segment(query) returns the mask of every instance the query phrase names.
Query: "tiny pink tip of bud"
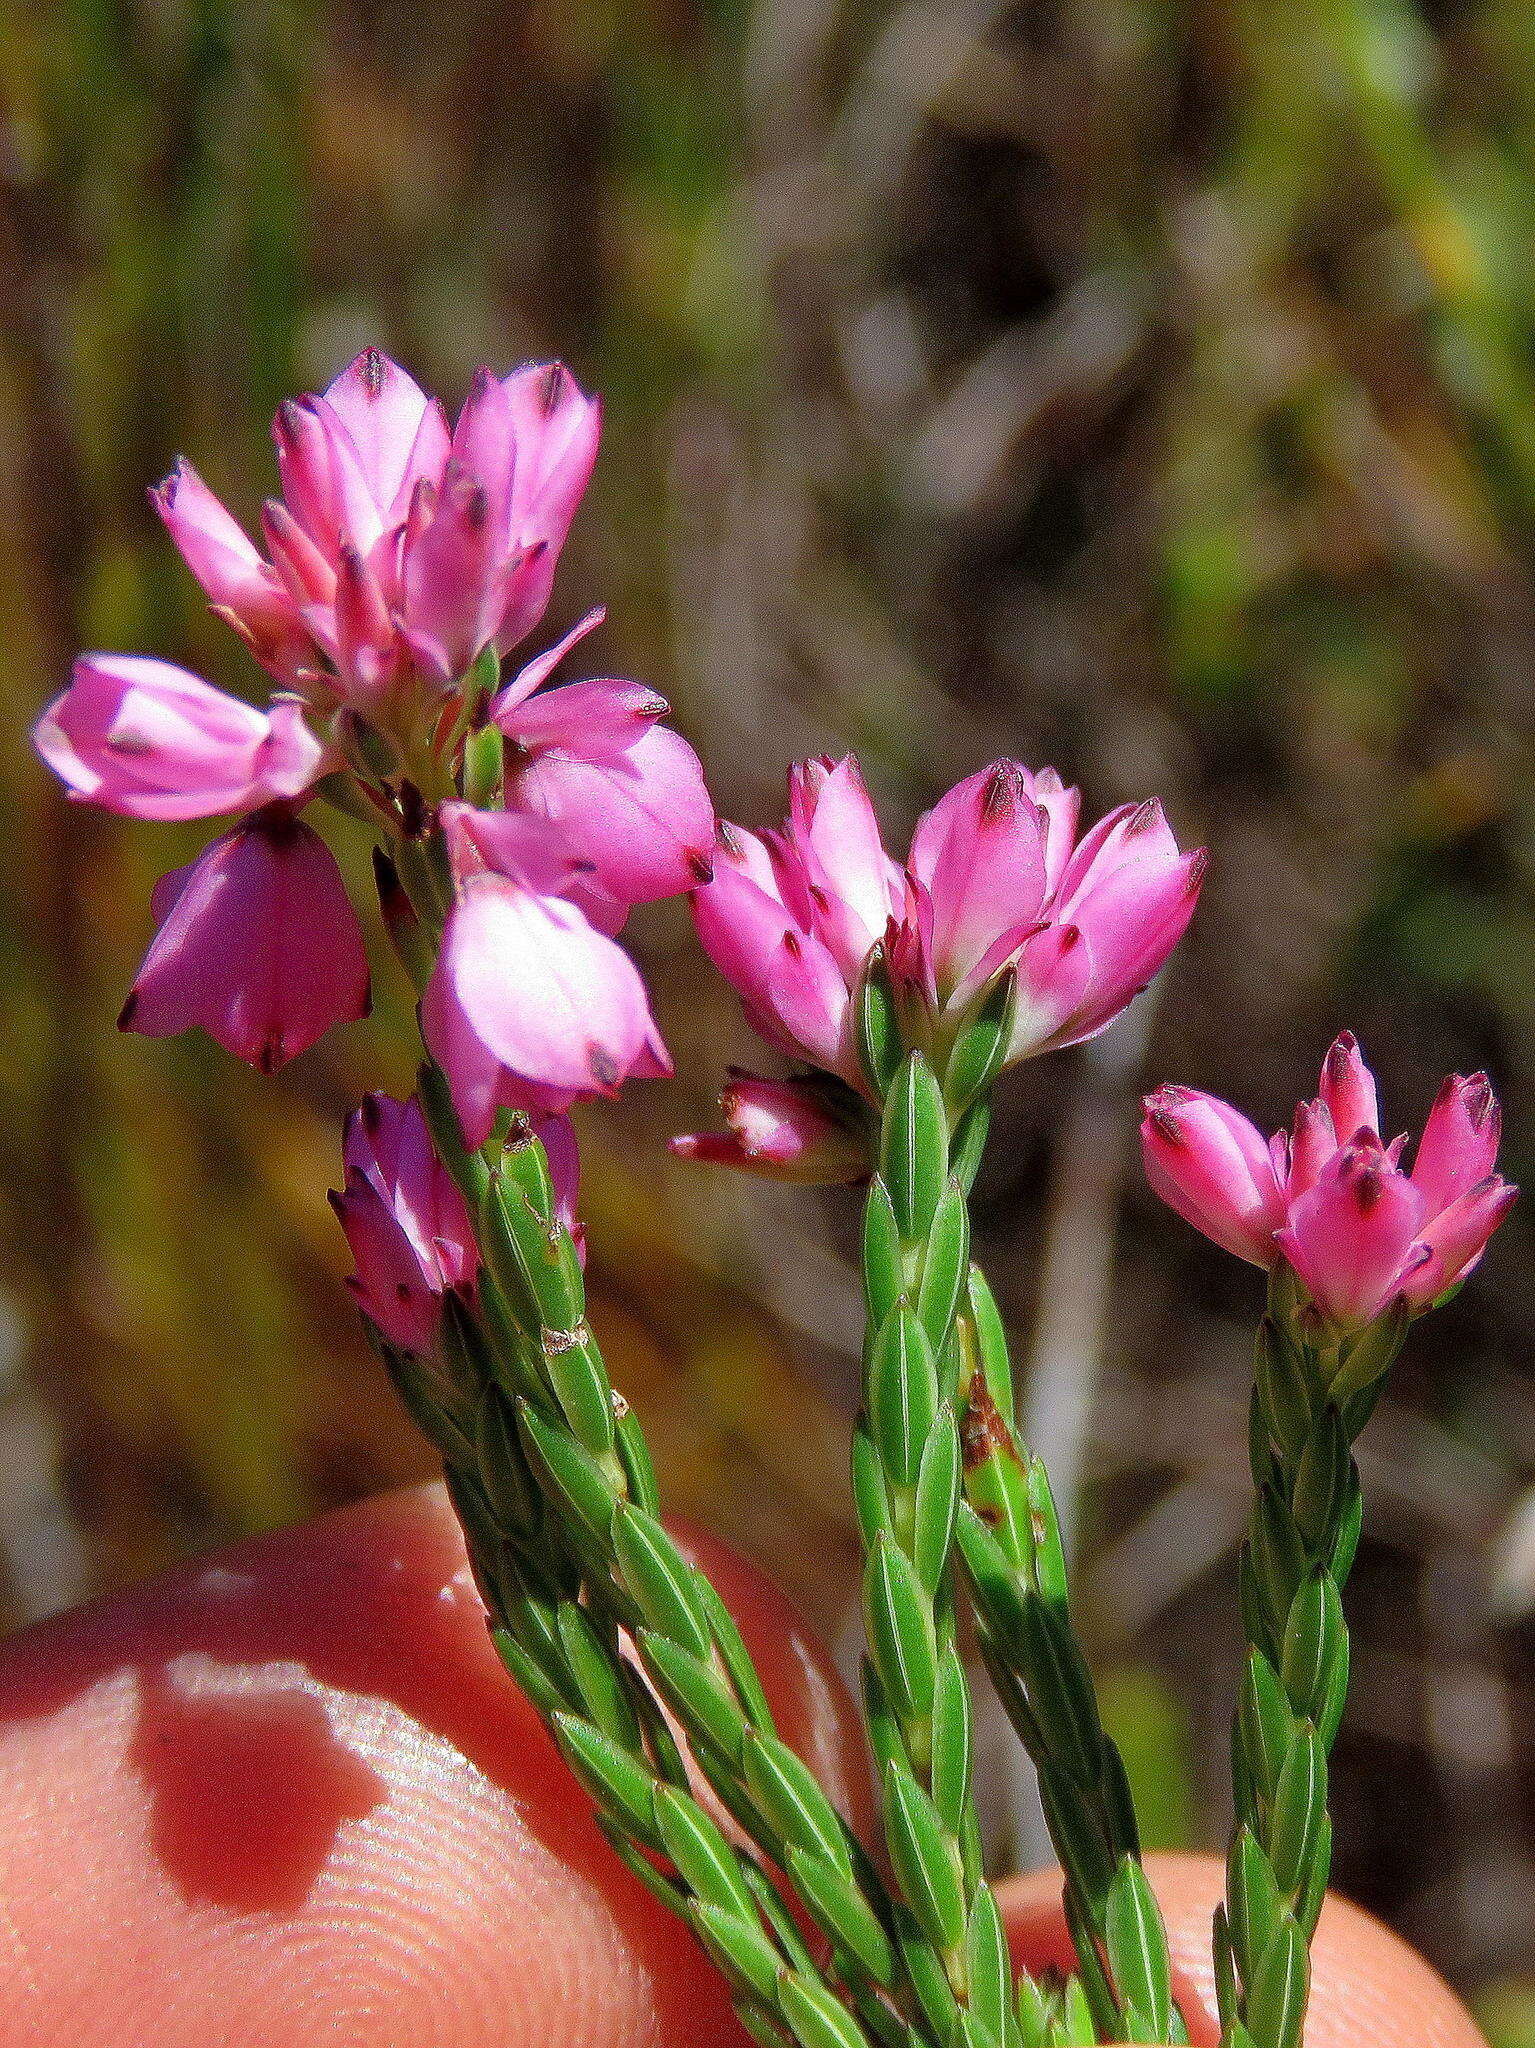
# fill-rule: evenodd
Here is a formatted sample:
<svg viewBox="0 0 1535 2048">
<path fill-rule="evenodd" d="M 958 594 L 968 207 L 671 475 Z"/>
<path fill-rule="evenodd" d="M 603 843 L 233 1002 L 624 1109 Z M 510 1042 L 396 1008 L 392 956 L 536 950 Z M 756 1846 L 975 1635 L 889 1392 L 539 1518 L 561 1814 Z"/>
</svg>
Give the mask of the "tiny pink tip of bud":
<svg viewBox="0 0 1535 2048">
<path fill-rule="evenodd" d="M 1325 1056 L 1325 1068 L 1328 1079 L 1339 1086 L 1347 1079 L 1351 1066 L 1359 1057 L 1359 1047 L 1357 1039 L 1351 1031 L 1345 1030 L 1338 1035 Z"/>
<path fill-rule="evenodd" d="M 1497 1107 L 1496 1097 L 1486 1072 L 1479 1072 L 1464 1080 L 1460 1085 L 1468 1116 L 1474 1129 L 1481 1130 Z"/>
<path fill-rule="evenodd" d="M 1140 804 L 1126 824 L 1125 833 L 1127 837 L 1139 834 L 1153 827 L 1160 821 L 1162 814 L 1160 799 L 1153 797 L 1147 799 Z"/>
<path fill-rule="evenodd" d="M 983 825 L 993 824 L 1011 815 L 1026 795 L 1024 772 L 1020 764 L 1012 759 L 1003 759 L 994 764 L 987 777 L 982 793 L 980 820 Z"/>
<path fill-rule="evenodd" d="M 155 485 L 151 487 L 148 494 L 151 501 L 160 511 L 167 511 L 172 507 L 183 478 L 185 457 L 178 455 L 166 475 Z"/>
<path fill-rule="evenodd" d="M 568 374 L 563 364 L 556 362 L 542 367 L 539 380 L 538 393 L 541 406 L 546 415 L 552 415 L 561 401 Z"/>
</svg>

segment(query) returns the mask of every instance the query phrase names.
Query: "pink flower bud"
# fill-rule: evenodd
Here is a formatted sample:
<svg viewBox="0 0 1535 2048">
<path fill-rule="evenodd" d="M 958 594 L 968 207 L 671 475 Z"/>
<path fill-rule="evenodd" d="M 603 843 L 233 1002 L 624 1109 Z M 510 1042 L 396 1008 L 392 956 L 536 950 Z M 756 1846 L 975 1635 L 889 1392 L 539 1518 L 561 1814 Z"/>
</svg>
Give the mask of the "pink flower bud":
<svg viewBox="0 0 1535 2048">
<path fill-rule="evenodd" d="M 305 664 L 307 640 L 294 596 L 275 568 L 263 560 L 253 541 L 187 462 L 180 458 L 163 482 L 149 492 L 150 499 L 191 571 L 206 592 L 213 609 L 240 633 L 257 657 L 274 675 L 291 680 Z"/>
<path fill-rule="evenodd" d="M 241 810 L 301 794 L 322 770 L 325 750 L 305 724 L 299 704 L 278 698 L 266 713 L 222 693 L 182 668 L 149 658 L 98 654 L 78 658 L 69 688 L 46 710 L 33 735 L 38 751 L 78 798 L 130 816 L 160 820 L 182 820 Z"/>
<path fill-rule="evenodd" d="M 359 1019 L 369 1011 L 369 978 L 362 935 L 334 858 L 320 837 L 280 807 L 254 815 L 208 846 L 195 862 L 162 878 L 155 892 L 154 910 L 159 926 L 119 1020 L 120 1028 L 157 1037 L 199 1026 L 238 1057 L 269 1073 L 315 1042 L 333 1024 Z"/>
<path fill-rule="evenodd" d="M 933 906 L 932 963 L 939 996 L 950 994 L 1001 941 L 1003 951 L 1011 954 L 1040 923 L 1049 891 L 1046 851 L 1050 819 L 1033 801 L 1033 778 L 1021 764 L 1006 759 L 956 785 L 921 820 L 913 837 L 909 867 L 914 880 L 924 888 Z"/>
<path fill-rule="evenodd" d="M 1362 1130 L 1380 1134 L 1378 1098 L 1374 1079 L 1363 1060 L 1356 1037 L 1346 1030 L 1335 1040 L 1324 1060 L 1319 1085 L 1319 1099 L 1328 1111 L 1339 1144 L 1346 1144 Z"/>
<path fill-rule="evenodd" d="M 1423 1240 L 1432 1256 L 1405 1289 L 1410 1305 L 1417 1310 L 1428 1306 L 1469 1274 L 1482 1259 L 1489 1239 L 1517 1201 L 1518 1189 L 1491 1174 L 1430 1218 L 1421 1231 Z"/>
<path fill-rule="evenodd" d="M 1426 1218 L 1425 1198 L 1387 1159 L 1377 1137 L 1368 1132 L 1340 1149 L 1312 1188 L 1297 1199 L 1276 1239 L 1314 1301 L 1331 1323 L 1342 1329 L 1358 1329 L 1388 1309 L 1432 1256 L 1420 1237 Z"/>
<path fill-rule="evenodd" d="M 397 524 L 403 518 L 414 484 L 421 476 L 440 477 L 449 453 L 450 433 L 440 402 L 429 400 L 406 372 L 375 347 L 364 349 L 330 385 L 324 395 L 325 418 L 345 431 L 354 464 L 385 527 Z"/>
<path fill-rule="evenodd" d="M 824 1083 L 803 1080 L 777 1081 L 732 1069 L 719 1102 L 728 1129 L 724 1132 L 677 1136 L 670 1147 L 680 1157 L 722 1164 L 769 1177 L 814 1184 L 844 1184 L 865 1180 L 872 1170 L 869 1133 L 832 1107 L 831 1093 Z M 846 1107 L 858 1111 L 854 1101 Z"/>
<path fill-rule="evenodd" d="M 1493 1174 L 1501 1136 L 1501 1111 L 1485 1072 L 1470 1077 L 1448 1076 L 1432 1108 L 1416 1153 L 1411 1177 L 1436 1212 L 1442 1210 Z"/>
<path fill-rule="evenodd" d="M 1265 1268 L 1276 1259 L 1274 1234 L 1285 1222 L 1284 1196 L 1268 1141 L 1246 1117 L 1213 1096 L 1168 1084 L 1145 1099 L 1142 1138 L 1146 1172 L 1153 1191 L 1206 1235 L 1240 1257 Z"/>
<path fill-rule="evenodd" d="M 467 1143 L 478 1146 L 490 1135 L 498 1108 L 558 1111 L 589 1095 L 614 1094 L 628 1076 L 665 1076 L 671 1070 L 640 976 L 626 953 L 593 925 L 574 903 L 548 892 L 549 874 L 534 864 L 549 857 L 519 818 L 450 806 L 443 817 L 456 872 L 456 898 L 422 1005 L 422 1033 L 448 1079 Z"/>
<path fill-rule="evenodd" d="M 600 406 L 585 396 L 563 364 L 529 364 L 503 380 L 513 441 L 509 511 L 510 538 L 519 553 L 518 566 L 507 580 L 504 606 L 496 635 L 497 650 L 505 654 L 530 632 L 546 610 L 560 552 L 594 467 L 600 435 Z"/>
<path fill-rule="evenodd" d="M 1193 916 L 1208 859 L 1203 850 L 1181 854 L 1159 803 L 1154 799 L 1137 806 L 1126 806 L 1103 821 L 1086 836 L 1071 857 L 1051 909 L 1052 922 L 1077 927 L 1085 942 L 1089 966 L 1080 1000 L 1047 1040 L 1031 1047 L 1015 1032 L 1013 1057 L 1091 1038 L 1111 1024 L 1159 972 Z"/>
<path fill-rule="evenodd" d="M 858 1084 L 858 1071 L 849 1034 L 849 985 L 828 944 L 791 914 L 779 893 L 775 864 L 764 842 L 736 828 L 722 825 L 710 882 L 696 891 L 691 900 L 699 939 L 715 966 L 738 991 L 752 1026 L 772 1045 Z"/>
<path fill-rule="evenodd" d="M 374 495 L 349 431 L 324 398 L 309 396 L 282 402 L 273 424 L 283 500 L 299 526 L 327 559 L 334 564 L 343 545 L 366 557 L 386 530 L 386 513 Z"/>
<path fill-rule="evenodd" d="M 371 1093 L 348 1121 L 344 1148 L 345 1190 L 330 1197 L 353 1255 L 357 1273 L 347 1283 L 365 1314 L 391 1342 L 408 1351 L 427 1354 L 435 1347 L 442 1295 L 450 1288 L 471 1292 L 479 1265 L 471 1222 L 458 1188 L 435 1154 L 419 1104 Z"/>
</svg>

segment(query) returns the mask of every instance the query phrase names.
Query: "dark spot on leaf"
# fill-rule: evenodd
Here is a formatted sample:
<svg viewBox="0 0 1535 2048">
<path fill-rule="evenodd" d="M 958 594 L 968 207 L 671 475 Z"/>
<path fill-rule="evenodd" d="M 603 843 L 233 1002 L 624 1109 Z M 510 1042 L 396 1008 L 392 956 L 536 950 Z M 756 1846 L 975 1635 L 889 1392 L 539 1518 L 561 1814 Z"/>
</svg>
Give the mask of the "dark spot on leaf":
<svg viewBox="0 0 1535 2048">
<path fill-rule="evenodd" d="M 612 1057 L 604 1048 L 592 1044 L 588 1049 L 588 1067 L 599 1086 L 605 1090 L 615 1089 L 619 1080 L 619 1069 Z"/>
<path fill-rule="evenodd" d="M 1010 1441 L 1005 1422 L 999 1411 L 983 1373 L 977 1372 L 972 1379 L 968 1401 L 961 1429 L 961 1443 L 965 1469 L 972 1472 L 993 1456 L 1008 1449 Z"/>
<path fill-rule="evenodd" d="M 686 863 L 693 878 L 700 886 L 709 883 L 713 876 L 713 862 L 710 855 L 702 851 L 690 850 L 686 856 Z"/>
<path fill-rule="evenodd" d="M 399 803 L 402 827 L 407 838 L 416 839 L 424 836 L 427 829 L 429 810 L 419 789 L 408 777 L 401 780 L 399 791 Z"/>
</svg>

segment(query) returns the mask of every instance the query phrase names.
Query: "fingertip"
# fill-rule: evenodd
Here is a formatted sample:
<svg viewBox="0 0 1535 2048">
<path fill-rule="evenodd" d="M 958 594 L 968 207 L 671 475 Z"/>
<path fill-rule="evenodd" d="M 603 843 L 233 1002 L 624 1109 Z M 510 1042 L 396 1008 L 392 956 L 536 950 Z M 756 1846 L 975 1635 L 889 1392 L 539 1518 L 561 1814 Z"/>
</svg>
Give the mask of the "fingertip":
<svg viewBox="0 0 1535 2048">
<path fill-rule="evenodd" d="M 1306 2048 L 1486 2048 L 1485 2040 L 1464 2006 L 1425 1959 L 1369 1913 L 1336 1895 L 1328 1896 L 1312 1944 L 1312 1996 L 1305 2034 Z M 1224 1866 L 1217 1856 L 1149 1854 L 1145 1866 L 1164 1915 L 1174 1967 L 1175 1995 L 1189 2023 L 1192 2048 L 1214 2048 L 1218 2042 L 1211 1943 L 1212 1916 L 1223 1894 Z M 1061 1907 L 1061 1873 L 1049 1870 L 1007 1880 L 998 1890 L 1016 1962 L 1035 1971 L 1071 1968 L 1072 1950 Z"/>
<path fill-rule="evenodd" d="M 685 1928 L 620 1867 L 535 1717 L 501 1670 L 440 1488 L 390 1495 L 243 1546 L 18 1637 L 0 1656 L 0 1774 L 8 1825 L 0 1834 L 0 1882 L 17 1991 L 7 2014 L 7 2043 L 142 2048 L 283 2048 L 335 2041 L 356 2048 L 655 2048 L 658 2043 L 737 2048 L 742 2038 L 718 1973 L 702 1962 Z M 835 1780 L 847 1767 L 845 1703 L 788 1607 L 737 1560 L 696 1538 L 758 1654 L 774 1705 Z M 853 1803 L 855 1772 L 836 1792 Z"/>
</svg>

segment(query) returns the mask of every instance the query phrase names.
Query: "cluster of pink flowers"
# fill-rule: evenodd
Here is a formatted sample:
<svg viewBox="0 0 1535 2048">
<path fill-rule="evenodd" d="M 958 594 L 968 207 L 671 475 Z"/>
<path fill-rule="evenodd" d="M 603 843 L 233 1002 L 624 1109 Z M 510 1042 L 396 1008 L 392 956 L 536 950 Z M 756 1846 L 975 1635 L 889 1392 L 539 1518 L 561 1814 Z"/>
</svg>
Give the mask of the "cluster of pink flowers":
<svg viewBox="0 0 1535 2048">
<path fill-rule="evenodd" d="M 1267 1137 L 1232 1105 L 1195 1090 L 1167 1084 L 1146 1099 L 1142 1135 L 1147 1175 L 1156 1193 L 1207 1236 L 1249 1262 L 1270 1269 L 1285 1259 L 1327 1321 L 1342 1333 L 1360 1329 L 1402 1299 L 1414 1314 L 1430 1306 L 1474 1268 L 1517 1194 L 1495 1171 L 1501 1124 L 1499 1107 L 1486 1075 L 1446 1078 L 1427 1121 L 1410 1172 L 1400 1164 L 1407 1137 L 1383 1143 L 1375 1082 L 1351 1033 L 1333 1044 L 1323 1064 L 1317 1099 L 1299 1104 L 1291 1131 Z"/>
<path fill-rule="evenodd" d="M 282 496 L 262 508 L 263 551 L 182 461 L 151 497 L 216 613 L 233 627 L 279 687 L 263 710 L 144 656 L 87 654 L 37 727 L 37 747 L 77 799 L 150 821 L 232 816 L 237 822 L 154 890 L 156 932 L 122 1013 L 122 1026 L 157 1036 L 198 1025 L 243 1059 L 270 1071 L 369 1006 L 367 951 L 335 857 L 301 812 L 320 793 L 377 816 L 385 843 L 419 854 L 411 918 L 430 919 L 420 1022 L 471 1147 L 486 1142 L 504 1111 L 529 1116 L 548 1148 L 572 1229 L 576 1167 L 568 1107 L 671 1066 L 643 982 L 617 938 L 633 904 L 689 892 L 700 939 L 761 1037 L 802 1069 L 785 1080 L 733 1071 L 721 1099 L 726 1130 L 674 1140 L 681 1154 L 801 1180 L 855 1180 L 867 1173 L 877 1090 L 860 1062 L 857 1004 L 874 960 L 882 960 L 905 1039 L 943 1071 L 960 1035 L 1008 979 L 1006 1063 L 1083 1041 L 1108 1027 L 1164 964 L 1194 913 L 1206 856 L 1180 850 L 1156 800 L 1122 806 L 1079 835 L 1080 796 L 1054 773 L 1002 759 L 956 785 L 919 821 L 904 865 L 888 856 L 856 760 L 810 759 L 790 771 L 788 817 L 760 835 L 716 821 L 699 764 L 651 690 L 609 678 L 548 686 L 558 663 L 602 618 L 597 610 L 507 678 L 501 664 L 545 615 L 558 559 L 597 454 L 599 411 L 558 364 L 476 376 L 456 423 L 396 365 L 370 348 L 322 394 L 285 402 L 273 423 Z M 1495 1173 L 1499 1113 L 1485 1076 L 1447 1081 L 1408 1173 L 1381 1138 L 1373 1079 L 1345 1035 L 1289 1134 L 1268 1139 L 1227 1103 L 1171 1086 L 1148 1098 L 1143 1140 L 1153 1187 L 1211 1238 L 1260 1266 L 1287 1260 L 1321 1314 L 1342 1332 L 1363 1326 L 1400 1298 L 1421 1310 L 1472 1267 L 1514 1196 Z M 475 1289 L 474 1230 L 415 1105 L 372 1096 L 348 1126 L 345 1190 L 334 1199 L 356 1259 L 358 1300 L 390 1342 L 427 1349 L 444 1292 Z"/>
<path fill-rule="evenodd" d="M 494 725 L 506 743 L 498 809 L 451 808 L 454 902 L 426 1006 L 432 1048 L 448 1072 L 467 1130 L 478 1143 L 500 1105 L 547 1111 L 669 1065 L 635 969 L 613 940 L 631 905 L 687 890 L 710 873 L 715 818 L 696 756 L 662 724 L 666 701 L 633 683 L 602 679 L 544 688 L 557 663 L 602 617 L 598 611 L 503 684 L 498 663 L 543 617 L 561 546 L 596 457 L 599 412 L 559 365 L 529 366 L 502 380 L 480 371 L 455 426 L 396 364 L 368 349 L 323 394 L 284 403 L 274 425 L 283 497 L 262 509 L 266 557 L 185 462 L 151 496 L 211 603 L 282 686 L 263 712 L 170 664 L 135 656 L 86 655 L 36 731 L 39 750 L 77 798 L 132 816 L 166 820 L 247 814 L 154 893 L 157 932 L 122 1015 L 123 1027 L 156 1035 L 200 1025 L 239 1057 L 270 1070 L 368 1008 L 368 973 L 362 936 L 333 855 L 298 813 L 330 775 L 350 775 L 405 838 L 435 821 L 422 790 L 452 790 L 456 751 L 473 725 Z"/>
<path fill-rule="evenodd" d="M 750 1024 L 772 1047 L 866 1093 L 855 1041 L 854 996 L 875 947 L 881 947 L 914 1033 L 937 1054 L 1001 975 L 1011 971 L 1017 986 L 1008 1062 L 1089 1039 L 1113 1022 L 1163 965 L 1194 912 L 1206 859 L 1202 852 L 1181 853 L 1157 801 L 1123 805 L 1078 838 L 1079 795 L 1054 773 L 1002 760 L 959 783 L 919 821 L 904 868 L 888 857 L 856 762 L 801 762 L 789 775 L 789 815 L 778 830 L 757 834 L 722 825 L 712 880 L 692 897 L 697 929 L 709 957 L 739 992 Z M 728 1134 L 676 1141 L 682 1152 L 806 1179 L 851 1178 L 846 1121 L 828 1113 L 824 1090 L 737 1075 L 723 1098 Z"/>
</svg>

